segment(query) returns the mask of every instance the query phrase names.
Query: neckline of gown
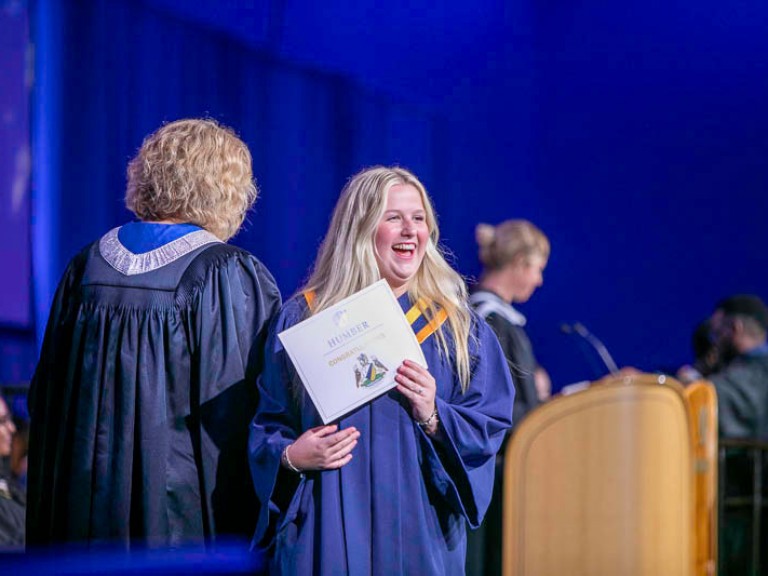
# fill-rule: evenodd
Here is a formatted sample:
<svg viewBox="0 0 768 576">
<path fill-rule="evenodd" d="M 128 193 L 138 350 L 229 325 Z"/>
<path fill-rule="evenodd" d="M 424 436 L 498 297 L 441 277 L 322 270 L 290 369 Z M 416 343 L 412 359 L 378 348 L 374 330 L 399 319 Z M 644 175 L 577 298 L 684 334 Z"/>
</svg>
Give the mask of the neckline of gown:
<svg viewBox="0 0 768 576">
<path fill-rule="evenodd" d="M 118 236 L 120 227 L 116 227 L 105 234 L 99 241 L 99 252 L 106 262 L 113 268 L 122 274 L 128 276 L 150 272 L 156 270 L 173 262 L 202 246 L 213 243 L 223 243 L 220 239 L 211 233 L 202 229 L 185 235 L 147 252 L 136 254 L 132 252 L 121 243 Z"/>
<path fill-rule="evenodd" d="M 509 302 L 491 290 L 481 288 L 472 292 L 469 297 L 469 301 L 478 311 L 482 316 L 486 316 L 491 313 L 496 313 L 504 317 L 513 325 L 522 327 L 526 325 L 527 321 L 525 316 Z"/>
<path fill-rule="evenodd" d="M 204 229 L 200 226 L 192 223 L 177 223 L 153 222 L 137 220 L 122 225 L 118 231 L 118 238 L 123 246 L 134 254 L 140 254 L 148 252 L 190 233 Z"/>
</svg>

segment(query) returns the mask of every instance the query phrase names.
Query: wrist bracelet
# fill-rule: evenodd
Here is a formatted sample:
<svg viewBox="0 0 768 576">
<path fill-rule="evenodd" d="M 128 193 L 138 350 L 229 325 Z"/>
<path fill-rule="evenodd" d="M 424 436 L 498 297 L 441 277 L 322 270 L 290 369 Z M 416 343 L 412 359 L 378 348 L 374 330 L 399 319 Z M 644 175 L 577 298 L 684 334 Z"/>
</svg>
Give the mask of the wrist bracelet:
<svg viewBox="0 0 768 576">
<path fill-rule="evenodd" d="M 418 426 L 422 428 L 429 428 L 432 424 L 438 417 L 438 411 L 436 407 L 431 415 L 425 420 L 421 421 L 417 421 Z"/>
<path fill-rule="evenodd" d="M 289 457 L 288 450 L 291 444 L 288 444 L 284 449 L 282 455 L 282 459 L 289 469 L 298 474 L 301 474 L 301 470 L 294 466 Z"/>
</svg>

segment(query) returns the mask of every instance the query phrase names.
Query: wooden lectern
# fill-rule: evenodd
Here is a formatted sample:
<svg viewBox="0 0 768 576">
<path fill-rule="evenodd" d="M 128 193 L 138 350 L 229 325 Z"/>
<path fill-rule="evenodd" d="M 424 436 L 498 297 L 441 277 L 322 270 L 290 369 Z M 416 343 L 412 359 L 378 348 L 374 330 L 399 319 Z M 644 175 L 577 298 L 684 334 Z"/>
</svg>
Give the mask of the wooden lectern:
<svg viewBox="0 0 768 576">
<path fill-rule="evenodd" d="M 716 461 L 717 429 L 709 415 L 701 416 L 702 406 L 716 416 L 710 384 L 703 384 L 703 396 L 687 390 L 670 378 L 654 375 L 606 378 L 575 394 L 556 398 L 527 415 L 506 447 L 504 469 L 503 572 L 504 576 L 687 576 L 707 574 L 714 561 Z"/>
</svg>

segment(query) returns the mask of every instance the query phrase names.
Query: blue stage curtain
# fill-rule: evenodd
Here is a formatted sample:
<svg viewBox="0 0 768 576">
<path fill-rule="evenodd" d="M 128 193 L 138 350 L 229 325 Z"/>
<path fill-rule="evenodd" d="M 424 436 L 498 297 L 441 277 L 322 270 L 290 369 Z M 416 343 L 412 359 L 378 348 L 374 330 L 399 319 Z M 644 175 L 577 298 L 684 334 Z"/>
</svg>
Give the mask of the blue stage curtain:
<svg viewBox="0 0 768 576">
<path fill-rule="evenodd" d="M 447 155 L 439 153 L 448 123 L 430 110 L 395 101 L 335 74 L 309 69 L 275 58 L 266 45 L 261 49 L 135 1 L 86 0 L 62 3 L 55 0 L 31 1 L 36 78 L 33 94 L 33 176 L 35 312 L 40 340 L 56 284 L 68 260 L 91 240 L 132 217 L 123 206 L 126 166 L 146 135 L 168 120 L 206 115 L 234 128 L 252 149 L 256 177 L 263 194 L 235 242 L 253 251 L 273 271 L 285 296 L 291 294 L 306 276 L 329 221 L 330 212 L 346 179 L 357 170 L 371 164 L 399 164 L 414 170 L 428 186 L 434 185 Z"/>
</svg>

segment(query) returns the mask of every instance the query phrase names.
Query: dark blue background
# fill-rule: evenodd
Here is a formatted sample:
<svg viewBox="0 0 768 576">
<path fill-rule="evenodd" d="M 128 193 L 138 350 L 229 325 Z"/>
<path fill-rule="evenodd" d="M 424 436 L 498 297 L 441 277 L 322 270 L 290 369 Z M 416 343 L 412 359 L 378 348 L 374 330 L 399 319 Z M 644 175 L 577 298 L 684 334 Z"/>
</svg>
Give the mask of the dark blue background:
<svg viewBox="0 0 768 576">
<path fill-rule="evenodd" d="M 365 165 L 399 163 L 417 172 L 433 196 L 446 246 L 454 253 L 455 267 L 471 278 L 479 273 L 472 230 L 477 222 L 520 217 L 534 221 L 551 237 L 553 249 L 543 288 L 523 308 L 540 361 L 549 369 L 556 386 L 601 375 L 601 366 L 558 328 L 562 322 L 581 321 L 606 342 L 618 362 L 650 370 L 672 368 L 690 359 L 689 335 L 718 299 L 736 291 L 768 295 L 765 259 L 768 174 L 768 4 L 761 0 L 670 0 L 664 3 L 532 0 L 425 3 L 357 1 L 86 0 L 66 3 L 38 0 L 29 3 L 35 52 L 35 79 L 32 102 L 33 188 L 32 204 L 34 317 L 39 334 L 57 281 L 68 259 L 82 246 L 129 217 L 122 205 L 125 166 L 143 138 L 163 121 L 206 114 L 234 127 L 251 147 L 263 197 L 236 242 L 257 254 L 273 272 L 285 296 L 295 291 L 311 265 L 337 195 L 347 177 Z"/>
</svg>

